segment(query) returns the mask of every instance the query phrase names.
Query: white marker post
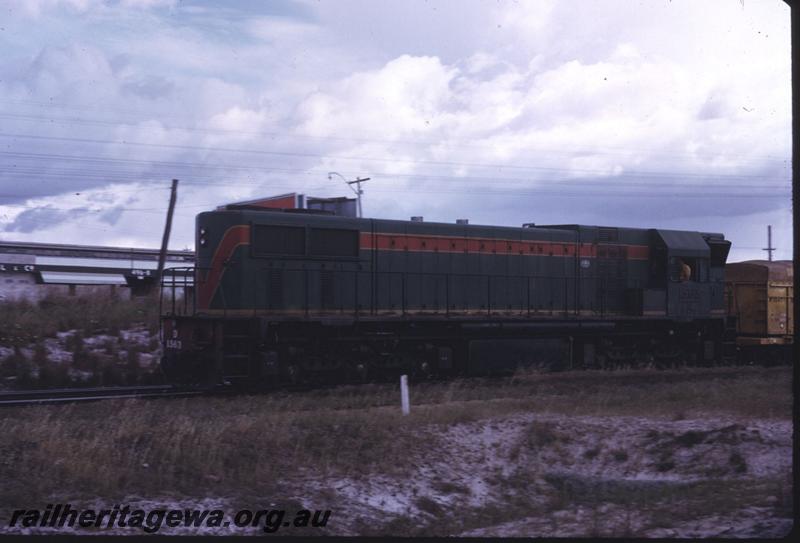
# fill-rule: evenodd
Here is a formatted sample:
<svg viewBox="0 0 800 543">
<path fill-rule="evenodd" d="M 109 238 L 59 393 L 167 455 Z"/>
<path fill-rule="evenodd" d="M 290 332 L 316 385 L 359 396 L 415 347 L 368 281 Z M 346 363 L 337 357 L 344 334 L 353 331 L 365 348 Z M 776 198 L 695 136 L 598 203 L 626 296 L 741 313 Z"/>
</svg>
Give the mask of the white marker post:
<svg viewBox="0 0 800 543">
<path fill-rule="evenodd" d="M 407 375 L 402 375 L 400 379 L 401 399 L 401 403 L 403 415 L 409 415 L 410 411 L 409 396 L 408 388 Z"/>
</svg>

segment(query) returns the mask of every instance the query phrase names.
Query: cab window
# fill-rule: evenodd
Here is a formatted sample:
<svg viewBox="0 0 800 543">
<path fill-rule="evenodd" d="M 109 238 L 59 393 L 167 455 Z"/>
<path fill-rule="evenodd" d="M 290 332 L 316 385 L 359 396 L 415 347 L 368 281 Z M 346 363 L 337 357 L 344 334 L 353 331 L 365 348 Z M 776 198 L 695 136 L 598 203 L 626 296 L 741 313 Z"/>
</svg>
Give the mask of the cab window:
<svg viewBox="0 0 800 543">
<path fill-rule="evenodd" d="M 670 282 L 685 282 L 689 281 L 696 282 L 708 282 L 708 259 L 701 258 L 679 257 L 669 257 Z"/>
</svg>

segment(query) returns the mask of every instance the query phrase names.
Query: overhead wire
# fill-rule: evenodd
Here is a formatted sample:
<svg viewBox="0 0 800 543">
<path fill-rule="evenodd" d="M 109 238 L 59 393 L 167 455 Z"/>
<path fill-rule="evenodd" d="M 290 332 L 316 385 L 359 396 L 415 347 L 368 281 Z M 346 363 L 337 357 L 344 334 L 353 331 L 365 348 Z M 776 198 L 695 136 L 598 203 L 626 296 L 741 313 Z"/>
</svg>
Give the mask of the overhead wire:
<svg viewBox="0 0 800 543">
<path fill-rule="evenodd" d="M 447 166 L 489 168 L 499 170 L 529 170 L 547 172 L 559 172 L 610 175 L 607 170 L 575 168 L 557 168 L 541 166 L 510 164 L 500 164 L 412 159 L 404 158 L 349 156 L 287 151 L 272 151 L 260 149 L 242 149 L 223 147 L 173 144 L 120 140 L 110 140 L 87 138 L 48 136 L 0 132 L 0 137 L 5 138 L 113 145 L 211 152 L 218 152 L 289 157 L 387 163 L 394 164 L 413 164 Z M 720 174 L 702 174 L 682 172 L 628 171 L 628 175 L 659 178 L 680 176 L 703 179 L 749 179 L 759 177 L 752 175 Z"/>
<path fill-rule="evenodd" d="M 452 142 L 440 139 L 370 138 L 359 136 L 346 136 L 299 134 L 286 131 L 261 131 L 178 125 L 171 125 L 163 123 L 164 114 L 160 112 L 146 111 L 131 112 L 141 117 L 134 120 L 106 119 L 90 119 L 78 117 L 62 117 L 27 115 L 17 112 L 8 112 L 0 111 L 0 118 L 4 118 L 35 122 L 103 126 L 135 125 L 143 122 L 155 120 L 166 130 L 176 130 L 212 134 L 231 134 L 249 136 L 259 136 L 274 139 L 299 139 L 311 141 L 339 141 L 343 142 L 441 146 L 455 145 L 460 148 L 479 149 L 494 149 L 494 146 L 460 141 Z M 538 145 L 533 149 L 553 153 L 570 154 L 588 152 L 594 155 L 601 154 L 628 154 L 632 152 L 645 152 L 652 156 L 679 157 L 717 157 L 720 153 L 704 152 L 669 152 L 651 149 L 635 149 L 594 144 L 589 148 L 572 147 L 566 148 L 551 145 L 549 146 Z M 97 108 L 83 108 L 51 103 L 31 102 L 38 106 L 57 107 L 61 109 L 87 109 L 97 113 Z M 777 155 L 763 155 L 758 160 L 787 160 Z M 182 118 L 192 123 L 196 119 Z M 181 118 L 174 115 L 170 118 Z M 748 157 L 747 161 L 754 160 Z"/>
<path fill-rule="evenodd" d="M 106 157 L 83 157 L 46 153 L 19 153 L 0 151 L 0 155 L 20 158 L 64 160 L 74 162 L 93 162 L 160 167 L 199 169 L 207 170 L 212 169 L 231 171 L 274 172 L 300 173 L 327 176 L 327 170 L 315 170 L 308 168 L 284 168 L 272 166 L 264 166 L 233 164 L 141 160 L 131 159 L 118 159 Z M 533 179 L 525 177 L 486 176 L 466 175 L 462 176 L 421 173 L 412 174 L 372 171 L 369 175 L 413 179 L 432 179 L 463 182 L 472 181 L 497 183 L 498 181 L 509 182 L 574 184 L 572 185 L 588 184 L 594 186 L 605 184 L 612 186 L 646 186 L 641 180 L 627 181 L 629 179 L 641 179 L 634 173 L 623 173 L 613 178 L 579 178 Z M 718 179 L 709 179 L 704 182 L 710 186 L 722 188 L 746 189 L 783 188 L 788 187 L 788 179 L 786 185 L 766 184 L 747 185 L 728 183 Z M 30 172 L 32 167 L 13 164 L 6 170 L 10 172 Z M 97 172 L 112 175 L 124 170 L 106 170 L 90 169 L 83 167 L 80 172 Z M 696 186 L 696 183 L 684 182 L 679 179 L 672 182 L 669 186 Z M 196 177 L 210 177 L 212 174 L 192 174 Z"/>
<path fill-rule="evenodd" d="M 435 188 L 414 186 L 416 192 L 435 194 L 460 194 L 467 190 L 472 194 L 487 196 L 504 196 L 510 194 L 574 198 L 581 197 L 668 198 L 788 198 L 788 194 L 773 189 L 787 189 L 789 184 L 749 185 L 726 182 L 732 180 L 761 179 L 762 175 L 647 171 L 628 171 L 612 176 L 605 170 L 565 168 L 511 164 L 495 164 L 379 157 L 342 156 L 314 153 L 175 144 L 7 133 L 0 133 L 0 138 L 44 140 L 66 143 L 117 145 L 198 151 L 255 154 L 259 155 L 443 166 L 560 173 L 606 176 L 599 179 L 583 177 L 533 179 L 522 177 L 430 174 L 424 172 L 411 174 L 376 172 L 370 175 L 417 181 L 432 181 L 453 185 L 476 183 L 491 183 L 491 187 L 460 189 Z M 326 175 L 324 171 L 311 168 L 288 168 L 269 165 L 251 165 L 178 161 L 163 161 L 87 155 L 79 156 L 56 153 L 27 153 L 0 150 L 2 156 L 25 160 L 51 160 L 93 165 L 106 164 L 112 168 L 80 166 L 76 169 L 15 163 L 5 168 L 4 174 L 26 179 L 34 178 L 55 179 L 70 183 L 90 181 L 116 183 L 138 183 L 149 187 L 160 178 L 175 176 L 174 168 L 187 168 L 179 174 L 187 186 L 266 187 L 296 189 L 298 184 L 276 184 L 253 178 L 218 181 L 219 175 L 207 171 L 215 169 L 228 172 L 287 173 L 296 178 Z M 59 122 L 117 126 L 119 121 L 73 118 L 59 118 Z M 0 117 L 25 120 L 48 121 L 44 117 L 0 112 Z M 381 193 L 404 192 L 408 190 L 376 186 L 371 191 Z M 605 188 L 602 192 L 581 191 L 571 193 L 564 190 L 585 187 Z M 655 188 L 643 181 L 669 178 L 670 182 Z M 156 211 L 152 208 L 125 207 L 129 211 Z M 127 190 L 116 187 L 105 192 L 114 195 Z M 702 180 L 704 185 L 691 184 L 686 178 Z M 399 141 L 361 139 L 365 141 L 395 143 Z M 13 194 L 0 194 L 0 198 L 20 198 Z M 540 188 L 558 184 L 558 191 Z M 627 189 L 648 187 L 647 193 Z M 129 167 L 149 168 L 144 172 L 125 168 Z M 215 129 L 195 129 L 200 132 L 214 133 Z M 6 207 L 27 207 L 23 204 L 5 204 Z M 97 194 L 103 193 L 87 187 L 86 192 Z M 278 136 L 277 132 L 252 134 Z M 359 138 L 329 138 L 355 141 Z M 708 188 L 723 190 L 709 193 Z M 176 127 L 182 130 L 193 130 L 189 127 Z M 524 186 L 533 184 L 537 187 L 533 189 Z M 127 189 L 135 193 L 142 189 Z M 423 143 L 418 140 L 404 143 Z M 188 207 L 206 207 L 202 204 Z M 216 131 L 224 134 L 232 131 Z"/>
</svg>

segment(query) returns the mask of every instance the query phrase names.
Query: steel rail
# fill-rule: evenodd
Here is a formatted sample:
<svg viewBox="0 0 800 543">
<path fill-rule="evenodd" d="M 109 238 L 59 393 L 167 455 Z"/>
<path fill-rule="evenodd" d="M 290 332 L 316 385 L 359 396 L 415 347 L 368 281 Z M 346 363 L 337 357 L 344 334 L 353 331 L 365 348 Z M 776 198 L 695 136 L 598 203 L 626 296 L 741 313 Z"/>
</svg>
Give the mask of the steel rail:
<svg viewBox="0 0 800 543">
<path fill-rule="evenodd" d="M 191 396 L 201 394 L 203 390 L 181 390 L 169 385 L 150 385 L 146 386 L 106 387 L 60 389 L 45 389 L 10 391 L 0 392 L 0 406 L 17 406 L 91 401 L 110 399 L 172 397 Z"/>
</svg>

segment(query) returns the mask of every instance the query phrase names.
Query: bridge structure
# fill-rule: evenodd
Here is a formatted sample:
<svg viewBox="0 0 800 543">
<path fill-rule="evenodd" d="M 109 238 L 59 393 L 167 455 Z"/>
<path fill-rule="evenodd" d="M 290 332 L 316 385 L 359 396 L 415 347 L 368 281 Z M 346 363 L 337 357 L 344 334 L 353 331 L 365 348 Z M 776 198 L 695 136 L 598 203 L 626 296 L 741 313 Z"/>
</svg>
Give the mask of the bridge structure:
<svg viewBox="0 0 800 543">
<path fill-rule="evenodd" d="M 74 295 L 86 292 L 125 292 L 132 296 L 145 294 L 151 286 L 157 284 L 157 273 L 159 249 L 133 248 L 4 241 L 0 240 L 0 300 L 17 299 L 39 299 L 50 293 Z M 187 268 L 193 265 L 194 251 L 167 251 L 165 268 Z M 192 277 L 186 277 L 186 284 L 192 285 Z"/>
</svg>

